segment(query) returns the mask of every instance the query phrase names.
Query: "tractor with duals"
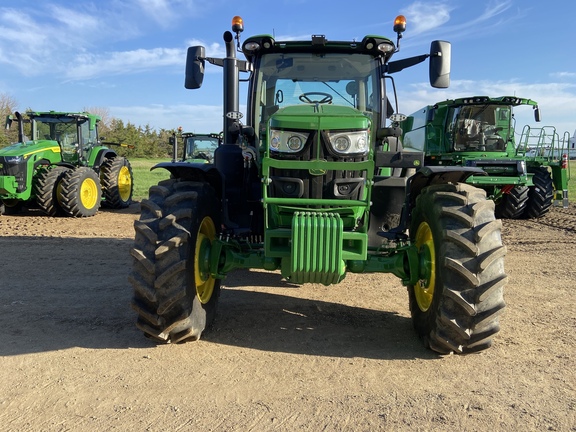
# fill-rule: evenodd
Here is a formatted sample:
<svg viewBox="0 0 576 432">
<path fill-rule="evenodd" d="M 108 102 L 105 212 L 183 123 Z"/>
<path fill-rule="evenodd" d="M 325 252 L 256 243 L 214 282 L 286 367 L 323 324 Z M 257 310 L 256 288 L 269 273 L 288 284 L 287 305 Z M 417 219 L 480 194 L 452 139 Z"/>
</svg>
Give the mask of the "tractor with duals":
<svg viewBox="0 0 576 432">
<path fill-rule="evenodd" d="M 132 201 L 133 187 L 133 176 L 131 166 L 127 158 L 118 155 L 109 145 L 132 146 L 124 144 L 101 142 L 98 133 L 99 116 L 84 112 L 76 113 L 50 111 L 46 112 L 38 112 L 28 111 L 25 116 L 17 112 L 6 119 L 6 129 L 10 128 L 14 122 L 18 125 L 18 142 L 0 150 L 0 196 L 1 202 L 0 213 L 13 214 L 19 212 L 23 206 L 38 207 L 45 215 L 54 216 L 88 217 L 96 214 L 101 205 L 106 208 L 119 209 L 128 207 Z"/>
<path fill-rule="evenodd" d="M 187 54 L 185 88 L 201 88 L 206 62 L 224 68 L 223 138 L 211 163 L 162 162 L 152 168 L 169 170 L 170 178 L 150 187 L 149 198 L 142 201 L 140 218 L 135 221 L 135 240 L 131 253 L 133 264 L 129 279 L 133 289 L 132 306 L 137 315 L 136 325 L 146 336 L 159 343 L 178 343 L 199 339 L 215 318 L 222 278 L 233 278 L 235 269 L 255 269 L 275 272 L 292 284 L 339 284 L 348 273 L 392 273 L 407 287 L 409 308 L 415 330 L 427 347 L 441 354 L 478 352 L 489 347 L 499 329 L 499 317 L 505 306 L 503 291 L 508 279 L 503 266 L 506 250 L 501 241 L 501 221 L 495 218 L 494 202 L 486 199 L 485 191 L 466 182 L 467 177 L 485 175 L 481 168 L 424 166 L 424 152 L 404 152 L 399 145 L 401 114 L 387 96 L 387 86 L 394 86 L 394 74 L 428 60 L 431 86 L 445 89 L 449 84 L 451 47 L 447 41 L 433 41 L 427 54 L 392 61 L 406 26 L 405 17 L 399 16 L 394 23 L 397 41 L 375 34 L 348 41 L 332 41 L 319 34 L 307 40 L 278 40 L 267 34 L 249 37 L 239 46 L 244 23 L 239 16 L 232 19 L 232 31 L 224 32 L 226 58 L 207 57 L 203 46 L 190 47 Z M 247 82 L 246 116 L 239 112 L 239 85 Z M 397 172 L 410 168 L 416 171 L 409 177 Z M 237 58 L 237 49 L 246 59 Z"/>
<path fill-rule="evenodd" d="M 522 107 L 532 109 L 535 121 L 540 122 L 540 109 L 535 101 L 514 96 L 491 97 L 485 96 L 476 96 L 443 101 L 424 107 L 405 118 L 400 124 L 403 132 L 402 143 L 405 151 L 425 152 L 425 166 L 461 166 L 481 168 L 487 175 L 471 176 L 465 181 L 486 190 L 487 196 L 496 202 L 496 216 L 503 218 L 538 218 L 547 214 L 553 204 L 564 207 L 568 207 L 568 185 L 569 175 L 568 152 L 569 134 L 559 135 L 553 126 L 535 128 L 525 125 L 521 133 L 515 129 L 514 110 Z"/>
</svg>

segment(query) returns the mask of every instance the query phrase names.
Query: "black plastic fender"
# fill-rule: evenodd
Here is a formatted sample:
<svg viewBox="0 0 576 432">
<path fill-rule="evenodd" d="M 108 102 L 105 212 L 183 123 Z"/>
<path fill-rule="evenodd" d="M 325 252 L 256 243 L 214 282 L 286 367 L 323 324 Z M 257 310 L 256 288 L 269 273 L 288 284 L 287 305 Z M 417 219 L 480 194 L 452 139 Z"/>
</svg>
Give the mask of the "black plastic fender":
<svg viewBox="0 0 576 432">
<path fill-rule="evenodd" d="M 456 183 L 461 183 L 465 182 L 467 178 L 473 175 L 479 176 L 488 174 L 480 168 L 475 167 L 433 166 L 425 166 L 408 179 L 406 200 L 402 214 L 400 226 L 405 230 L 407 229 L 416 200 L 416 198 L 425 187 L 435 184 Z"/>
<path fill-rule="evenodd" d="M 98 171 L 103 162 L 107 159 L 112 158 L 117 156 L 116 152 L 110 149 L 104 148 L 98 149 L 98 153 L 94 161 L 94 165 L 93 168 Z"/>
<path fill-rule="evenodd" d="M 163 168 L 169 171 L 173 178 L 195 181 L 204 181 L 210 184 L 214 188 L 220 200 L 224 195 L 224 179 L 222 173 L 216 168 L 214 164 L 206 163 L 180 162 L 163 162 L 153 166 L 151 170 Z"/>
</svg>

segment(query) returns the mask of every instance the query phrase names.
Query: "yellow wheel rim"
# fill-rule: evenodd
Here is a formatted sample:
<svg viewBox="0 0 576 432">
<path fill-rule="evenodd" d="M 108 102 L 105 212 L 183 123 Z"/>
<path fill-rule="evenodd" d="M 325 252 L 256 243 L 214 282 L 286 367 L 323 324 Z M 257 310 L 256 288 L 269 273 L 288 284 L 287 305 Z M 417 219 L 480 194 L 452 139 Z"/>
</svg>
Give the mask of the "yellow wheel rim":
<svg viewBox="0 0 576 432">
<path fill-rule="evenodd" d="M 422 222 L 419 226 L 417 230 L 415 242 L 419 251 L 420 259 L 420 278 L 414 287 L 414 292 L 417 303 L 421 311 L 426 312 L 430 307 L 432 303 L 434 294 L 436 278 L 436 264 L 434 242 L 431 229 L 427 222 Z"/>
<path fill-rule="evenodd" d="M 205 217 L 202 221 L 199 228 L 195 247 L 194 266 L 194 277 L 197 296 L 202 304 L 208 303 L 212 296 L 215 283 L 215 279 L 210 275 L 209 266 L 211 244 L 216 236 L 216 230 L 213 222 L 211 218 Z"/>
<path fill-rule="evenodd" d="M 123 166 L 120 171 L 118 177 L 118 189 L 120 197 L 123 201 L 127 201 L 130 199 L 132 187 L 132 177 L 129 169 L 127 166 Z"/>
<path fill-rule="evenodd" d="M 98 187 L 95 181 L 90 178 L 86 178 L 82 183 L 80 189 L 80 200 L 83 206 L 87 209 L 91 209 L 95 207 L 97 203 L 98 197 Z"/>
</svg>

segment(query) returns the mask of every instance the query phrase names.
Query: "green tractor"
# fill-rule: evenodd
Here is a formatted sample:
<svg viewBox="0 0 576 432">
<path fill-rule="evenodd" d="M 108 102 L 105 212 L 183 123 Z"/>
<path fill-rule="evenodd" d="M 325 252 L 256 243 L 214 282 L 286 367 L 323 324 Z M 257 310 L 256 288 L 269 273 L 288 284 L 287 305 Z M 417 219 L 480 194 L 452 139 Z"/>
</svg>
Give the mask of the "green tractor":
<svg viewBox="0 0 576 432">
<path fill-rule="evenodd" d="M 493 201 L 487 200 L 485 191 L 466 183 L 467 177 L 485 174 L 476 167 L 423 167 L 424 153 L 398 151 L 400 117 L 386 96 L 387 83 L 393 83 L 393 74 L 429 59 L 431 86 L 442 88 L 449 86 L 450 43 L 434 40 L 429 54 L 393 61 L 406 21 L 400 16 L 394 26 L 398 42 L 374 34 L 354 41 L 331 41 L 317 34 L 309 40 L 279 41 L 269 34 L 250 37 L 240 47 L 246 61 L 235 57 L 243 26 L 241 17 L 233 17 L 232 32 L 224 32 L 226 58 L 206 58 L 204 47 L 188 48 L 185 88 L 196 89 L 202 85 L 205 62 L 224 67 L 223 140 L 214 153 L 214 163 L 164 162 L 152 168 L 169 170 L 171 178 L 149 188 L 149 198 L 142 201 L 140 218 L 136 221 L 132 271 L 129 279 L 134 291 L 132 305 L 137 314 L 137 326 L 147 337 L 162 343 L 177 343 L 198 339 L 215 318 L 221 280 L 237 269 L 261 269 L 278 272 L 293 284 L 337 284 L 349 273 L 394 273 L 407 288 L 411 314 L 416 331 L 428 348 L 440 353 L 470 353 L 488 348 L 499 329 L 499 316 L 505 305 L 502 294 L 506 281 L 500 221 L 495 218 Z M 246 123 L 239 111 L 239 83 L 248 81 Z M 416 168 L 413 177 L 394 175 L 399 169 Z M 239 80 L 240 71 L 249 73 L 248 79 Z"/>
<path fill-rule="evenodd" d="M 554 127 L 532 128 L 525 126 L 517 142 L 515 136 L 513 109 L 524 105 L 534 110 L 535 121 L 541 121 L 537 103 L 529 99 L 508 96 L 496 97 L 476 96 L 444 101 L 425 107 L 410 115 L 401 123 L 404 149 L 425 153 L 425 166 L 465 166 L 481 168 L 487 175 L 469 177 L 466 182 L 483 188 L 496 203 L 496 215 L 503 218 L 539 218 L 547 213 L 554 202 L 564 207 L 568 207 L 568 192 L 567 185 L 569 177 L 568 152 L 569 134 L 564 134 L 561 140 Z"/>
<path fill-rule="evenodd" d="M 206 163 L 212 163 L 214 158 L 214 153 L 222 141 L 222 135 L 213 133 L 204 134 L 200 134 L 189 132 L 183 132 L 180 126 L 177 131 L 170 138 L 170 143 L 173 148 L 173 153 L 172 162 L 179 160 L 183 162 Z M 181 158 L 178 155 L 178 141 L 182 140 L 183 146 Z"/>
<path fill-rule="evenodd" d="M 101 117 L 87 113 L 51 112 L 27 112 L 25 118 L 18 112 L 7 117 L 6 128 L 10 127 L 15 120 L 18 124 L 19 142 L 0 149 L 0 196 L 1 202 L 0 213 L 16 213 L 26 204 L 36 205 L 44 213 L 49 216 L 61 216 L 84 217 L 93 216 L 98 210 L 101 204 L 105 207 L 116 209 L 125 208 L 131 203 L 133 190 L 133 179 L 131 166 L 127 159 L 122 157 L 99 141 L 97 125 Z M 31 137 L 26 136 L 25 129 L 29 131 Z"/>
</svg>

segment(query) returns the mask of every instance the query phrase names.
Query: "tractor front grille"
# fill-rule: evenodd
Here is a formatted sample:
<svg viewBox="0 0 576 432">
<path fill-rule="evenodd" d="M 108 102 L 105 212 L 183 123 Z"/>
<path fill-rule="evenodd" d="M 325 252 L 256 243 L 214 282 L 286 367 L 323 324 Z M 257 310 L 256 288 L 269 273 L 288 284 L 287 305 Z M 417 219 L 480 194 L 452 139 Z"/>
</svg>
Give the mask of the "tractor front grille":
<svg viewBox="0 0 576 432">
<path fill-rule="evenodd" d="M 354 200 L 360 200 L 363 196 L 366 175 L 366 171 L 338 170 L 328 170 L 321 172 L 315 172 L 305 169 L 287 169 L 271 168 L 270 173 L 271 182 L 269 196 L 279 198 L 339 199 Z M 321 138 L 319 145 L 315 135 L 312 133 L 303 151 L 296 155 L 279 154 L 271 156 L 275 159 L 283 159 L 303 161 L 323 160 L 329 162 L 361 162 L 367 160 L 367 156 L 347 157 L 334 156 L 329 150 L 324 138 Z"/>
</svg>

